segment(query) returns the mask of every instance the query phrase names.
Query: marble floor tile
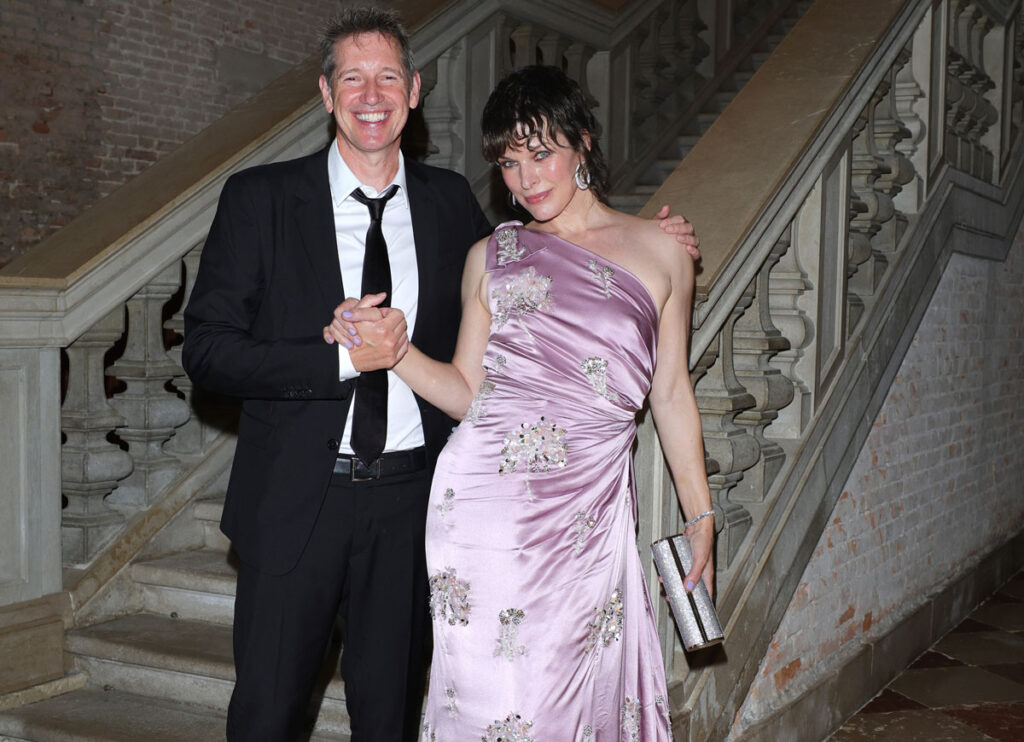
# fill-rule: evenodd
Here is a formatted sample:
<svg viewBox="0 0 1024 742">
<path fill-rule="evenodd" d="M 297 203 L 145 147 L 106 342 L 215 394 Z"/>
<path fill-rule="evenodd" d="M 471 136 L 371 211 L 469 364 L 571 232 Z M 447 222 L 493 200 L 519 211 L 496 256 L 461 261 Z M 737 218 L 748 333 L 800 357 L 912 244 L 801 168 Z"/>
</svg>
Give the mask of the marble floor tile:
<svg viewBox="0 0 1024 742">
<path fill-rule="evenodd" d="M 927 707 L 888 688 L 886 688 L 859 711 L 858 714 L 868 714 L 901 711 L 917 709 L 923 709 Z"/>
<path fill-rule="evenodd" d="M 1024 630 L 1024 602 L 993 603 L 989 602 L 975 610 L 971 615 L 973 619 L 993 627 L 1007 631 L 1015 631 Z"/>
<path fill-rule="evenodd" d="M 968 708 L 943 710 L 944 713 L 1000 742 L 1019 742 L 1024 739 L 1024 704 L 985 704 Z"/>
<path fill-rule="evenodd" d="M 863 714 L 856 715 L 831 737 L 832 742 L 861 742 L 867 740 L 884 740 L 894 742 L 993 742 L 994 738 L 940 712 L 929 710 L 910 710 L 887 713 Z"/>
<path fill-rule="evenodd" d="M 969 618 L 967 618 L 954 628 L 951 633 L 967 633 L 992 631 L 994 627 Z"/>
<path fill-rule="evenodd" d="M 1020 684 L 1024 685 L 1024 663 L 1016 663 L 1012 664 L 1007 664 L 987 665 L 984 669 L 1014 681 Z M 1021 739 L 1024 740 L 1024 735 Z"/>
<path fill-rule="evenodd" d="M 977 667 L 948 667 L 906 671 L 890 684 L 891 689 L 930 708 L 961 706 L 989 702 L 1024 702 L 1024 685 Z"/>
<path fill-rule="evenodd" d="M 982 665 L 1024 662 L 1024 637 L 1014 635 L 1006 632 L 992 631 L 988 632 L 973 632 L 965 634 L 948 634 L 935 644 L 933 649 L 947 656 L 952 657 L 970 665 Z"/>
<path fill-rule="evenodd" d="M 916 660 L 908 669 L 925 669 L 941 667 L 963 666 L 965 663 L 959 660 L 947 656 L 935 651 L 929 650 Z"/>
</svg>

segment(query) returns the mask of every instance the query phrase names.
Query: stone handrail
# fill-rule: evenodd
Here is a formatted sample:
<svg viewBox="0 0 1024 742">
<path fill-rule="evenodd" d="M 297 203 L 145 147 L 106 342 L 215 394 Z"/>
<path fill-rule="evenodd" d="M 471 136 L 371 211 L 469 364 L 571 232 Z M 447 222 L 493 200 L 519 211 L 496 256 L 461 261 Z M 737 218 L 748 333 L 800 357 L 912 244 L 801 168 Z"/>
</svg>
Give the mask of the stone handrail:
<svg viewBox="0 0 1024 742">
<path fill-rule="evenodd" d="M 742 738 L 743 722 L 735 716 L 843 485 L 949 253 L 954 249 L 992 257 L 1004 255 L 1019 222 L 1024 194 L 1019 127 L 1021 72 L 1020 3 L 919 0 L 818 0 L 640 213 L 648 213 L 660 202 L 679 204 L 698 226 L 704 250 L 690 356 L 701 418 L 717 526 L 717 603 L 726 628 L 725 650 L 684 659 L 670 628 L 663 635 L 665 650 L 675 648 L 672 708 L 691 712 L 677 715 L 677 739 Z M 662 492 L 665 499 L 642 512 L 641 530 L 653 537 L 679 529 L 674 500 L 649 427 L 637 458 L 641 491 Z"/>
<path fill-rule="evenodd" d="M 0 609 L 0 632 L 12 637 L 39 625 L 41 610 L 57 625 L 68 625 L 157 530 L 220 472 L 230 456 L 230 422 L 192 386 L 179 365 L 183 312 L 222 182 L 240 168 L 308 153 L 328 142 L 328 124 L 315 85 L 318 61 L 310 58 L 0 272 L 0 544 Z M 408 131 L 406 139 L 430 162 L 464 171 L 493 218 L 500 213 L 491 167 L 482 160 L 477 122 L 486 95 L 507 69 L 533 62 L 560 63 L 595 101 L 613 174 L 623 183 L 658 157 L 658 148 L 678 131 L 681 115 L 706 99 L 742 49 L 750 48 L 792 0 L 756 3 L 659 0 L 466 0 L 427 2 L 391 2 L 404 11 L 423 80 L 421 119 L 427 138 Z M 61 668 L 59 642 L 50 644 L 49 668 Z M 744 25 L 747 4 L 753 21 Z"/>
</svg>

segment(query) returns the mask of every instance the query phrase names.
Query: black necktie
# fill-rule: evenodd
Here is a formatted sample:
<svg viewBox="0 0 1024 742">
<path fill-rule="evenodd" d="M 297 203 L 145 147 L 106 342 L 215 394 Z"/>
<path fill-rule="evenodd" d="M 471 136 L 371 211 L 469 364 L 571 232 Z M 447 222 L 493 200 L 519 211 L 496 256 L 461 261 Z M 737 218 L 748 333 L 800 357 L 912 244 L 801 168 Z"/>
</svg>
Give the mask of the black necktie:
<svg viewBox="0 0 1024 742">
<path fill-rule="evenodd" d="M 368 466 L 379 458 L 385 446 L 387 430 L 388 379 L 386 370 L 361 371 L 356 391 L 351 446 L 355 454 Z M 368 207 L 370 215 L 370 225 L 366 233 L 361 290 L 361 296 L 385 291 L 388 295 L 380 306 L 390 306 L 392 286 L 387 247 L 382 230 L 382 217 L 386 203 L 397 191 L 398 185 L 392 185 L 377 198 L 369 198 L 358 188 L 352 192 L 351 196 Z"/>
</svg>

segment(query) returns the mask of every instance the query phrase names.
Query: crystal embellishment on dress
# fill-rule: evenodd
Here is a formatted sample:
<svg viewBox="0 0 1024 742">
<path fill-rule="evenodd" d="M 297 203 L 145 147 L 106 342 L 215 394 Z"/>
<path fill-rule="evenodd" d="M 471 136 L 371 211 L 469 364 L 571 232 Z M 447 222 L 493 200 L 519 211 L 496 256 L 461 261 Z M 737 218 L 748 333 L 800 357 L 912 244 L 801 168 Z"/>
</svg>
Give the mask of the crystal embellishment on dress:
<svg viewBox="0 0 1024 742">
<path fill-rule="evenodd" d="M 623 602 L 621 589 L 616 589 L 603 608 L 594 608 L 595 615 L 589 625 L 589 633 L 584 650 L 588 652 L 597 647 L 601 646 L 608 647 L 613 640 L 617 640 L 621 637 L 623 621 Z"/>
<path fill-rule="evenodd" d="M 455 494 L 453 488 L 447 488 L 444 493 L 442 498 L 442 502 L 436 506 L 436 507 L 440 514 L 443 520 L 450 511 L 454 509 L 454 502 Z"/>
<path fill-rule="evenodd" d="M 524 721 L 519 714 L 512 712 L 503 720 L 496 720 L 486 728 L 485 733 L 481 738 L 482 742 L 535 742 L 529 734 L 533 721 Z"/>
<path fill-rule="evenodd" d="M 592 725 L 588 724 L 583 727 L 582 734 L 585 739 L 590 739 L 593 734 Z"/>
<path fill-rule="evenodd" d="M 429 604 L 432 618 L 437 619 L 447 620 L 450 625 L 468 625 L 471 608 L 468 597 L 470 588 L 469 581 L 458 579 L 455 568 L 448 568 L 435 574 L 429 579 L 430 595 Z"/>
<path fill-rule="evenodd" d="M 515 227 L 506 227 L 498 231 L 495 236 L 498 245 L 498 249 L 496 254 L 497 260 L 499 266 L 504 266 L 510 262 L 517 262 L 522 259 L 526 250 L 518 245 L 518 234 Z"/>
<path fill-rule="evenodd" d="M 487 416 L 487 412 L 483 403 L 492 395 L 495 389 L 495 385 L 493 381 L 485 378 L 482 382 L 465 415 L 464 419 L 475 425 L 481 419 Z"/>
<path fill-rule="evenodd" d="M 499 611 L 499 635 L 497 641 L 498 645 L 493 652 L 495 657 L 503 655 L 510 661 L 526 653 L 526 647 L 521 645 L 517 646 L 519 626 L 525 618 L 525 613 L 522 609 L 509 608 Z"/>
<path fill-rule="evenodd" d="M 503 375 L 507 361 L 506 357 L 502 354 L 498 354 L 495 359 L 494 375 Z"/>
<path fill-rule="evenodd" d="M 500 330 L 509 320 L 512 314 L 517 314 L 521 320 L 524 315 L 536 311 L 548 311 L 552 304 L 550 289 L 552 277 L 539 275 L 534 266 L 530 267 L 516 275 L 507 277 L 504 283 L 491 291 L 491 297 L 495 302 L 495 310 L 492 317 L 492 322 L 495 330 Z"/>
<path fill-rule="evenodd" d="M 615 392 L 608 390 L 607 385 L 607 373 L 608 361 L 599 357 L 589 357 L 581 362 L 581 368 L 590 385 L 598 395 L 612 402 L 616 402 L 620 399 Z"/>
<path fill-rule="evenodd" d="M 595 259 L 590 259 L 588 263 L 588 267 L 602 285 L 602 292 L 606 299 L 611 297 L 611 280 L 615 272 L 610 266 L 600 266 Z"/>
<path fill-rule="evenodd" d="M 660 711 L 667 728 L 671 729 L 671 722 L 669 709 L 664 696 L 659 694 L 655 699 L 655 703 Z"/>
<path fill-rule="evenodd" d="M 582 552 L 586 538 L 589 533 L 596 525 L 596 520 L 593 516 L 589 516 L 584 512 L 581 511 L 576 513 L 574 521 L 573 528 L 576 534 L 575 539 L 574 552 L 577 556 Z"/>
<path fill-rule="evenodd" d="M 536 424 L 523 423 L 520 428 L 511 430 L 504 436 L 501 462 L 499 466 L 499 474 L 506 474 L 523 470 L 531 472 L 547 472 L 553 467 L 564 467 L 567 462 L 568 447 L 565 430 L 541 417 Z"/>
<path fill-rule="evenodd" d="M 423 726 L 422 735 L 422 742 L 436 742 L 437 738 L 436 733 L 431 728 L 430 724 L 425 722 Z"/>
<path fill-rule="evenodd" d="M 621 715 L 621 724 L 622 730 L 629 742 L 639 742 L 640 738 L 640 717 L 641 711 L 640 700 L 638 697 L 632 698 L 627 698 L 622 706 Z"/>
<path fill-rule="evenodd" d="M 457 717 L 458 713 L 455 689 L 451 687 L 446 687 L 445 692 L 447 700 L 445 705 L 451 717 Z"/>
</svg>

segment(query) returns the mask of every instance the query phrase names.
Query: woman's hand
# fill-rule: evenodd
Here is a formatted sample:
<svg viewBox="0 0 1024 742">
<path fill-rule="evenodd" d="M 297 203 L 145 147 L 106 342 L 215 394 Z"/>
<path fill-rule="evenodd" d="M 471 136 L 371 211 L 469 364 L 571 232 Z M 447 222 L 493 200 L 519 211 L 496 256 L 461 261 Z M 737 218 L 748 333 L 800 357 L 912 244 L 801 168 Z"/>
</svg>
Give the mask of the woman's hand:
<svg viewBox="0 0 1024 742">
<path fill-rule="evenodd" d="M 690 544 L 693 559 L 691 569 L 684 580 L 684 584 L 687 591 L 692 591 L 696 585 L 698 580 L 703 579 L 711 596 L 713 597 L 713 584 L 714 570 L 713 557 L 714 535 L 714 519 L 708 516 L 685 530 Z"/>
<path fill-rule="evenodd" d="M 323 338 L 329 344 L 336 342 L 344 345 L 350 350 L 362 344 L 362 338 L 359 334 L 357 323 L 362 322 L 376 322 L 387 316 L 388 307 L 381 308 L 377 307 L 386 297 L 386 293 L 381 292 L 377 294 L 368 294 L 361 299 L 347 298 L 335 308 L 331 324 L 323 328 Z"/>
</svg>

